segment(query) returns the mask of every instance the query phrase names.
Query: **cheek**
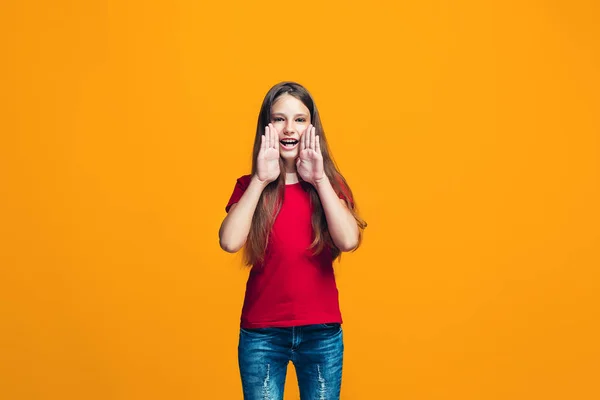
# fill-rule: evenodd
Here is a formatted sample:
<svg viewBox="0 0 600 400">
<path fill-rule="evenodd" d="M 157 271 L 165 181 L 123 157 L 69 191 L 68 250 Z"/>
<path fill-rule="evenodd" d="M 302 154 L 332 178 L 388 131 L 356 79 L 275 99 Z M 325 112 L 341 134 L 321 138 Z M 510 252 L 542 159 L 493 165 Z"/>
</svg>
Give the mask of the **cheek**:
<svg viewBox="0 0 600 400">
<path fill-rule="evenodd" d="M 271 121 L 271 122 L 275 128 L 279 131 L 281 131 L 285 125 L 284 122 L 280 121 Z"/>
</svg>

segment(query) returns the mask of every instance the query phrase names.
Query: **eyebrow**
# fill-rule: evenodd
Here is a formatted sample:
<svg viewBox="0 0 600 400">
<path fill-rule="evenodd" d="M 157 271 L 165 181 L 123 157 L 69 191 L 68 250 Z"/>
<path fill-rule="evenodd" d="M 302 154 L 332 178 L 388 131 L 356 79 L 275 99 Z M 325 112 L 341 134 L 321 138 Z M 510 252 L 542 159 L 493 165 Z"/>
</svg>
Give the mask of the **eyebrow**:
<svg viewBox="0 0 600 400">
<path fill-rule="evenodd" d="M 283 113 L 273 113 L 271 114 L 272 116 L 279 115 L 285 116 L 285 114 Z M 299 113 L 299 114 L 294 115 L 297 116 L 302 116 L 307 117 L 308 115 L 303 113 Z"/>
</svg>

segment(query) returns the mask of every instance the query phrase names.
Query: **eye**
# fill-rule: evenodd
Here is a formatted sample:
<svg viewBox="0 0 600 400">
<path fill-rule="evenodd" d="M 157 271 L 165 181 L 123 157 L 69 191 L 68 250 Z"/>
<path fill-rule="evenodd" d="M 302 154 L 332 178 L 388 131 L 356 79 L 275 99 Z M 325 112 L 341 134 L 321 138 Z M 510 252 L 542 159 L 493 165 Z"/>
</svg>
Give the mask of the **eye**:
<svg viewBox="0 0 600 400">
<path fill-rule="evenodd" d="M 296 121 L 299 122 L 306 122 L 306 118 L 297 118 Z"/>
<path fill-rule="evenodd" d="M 274 117 L 273 120 L 273 122 L 279 122 L 285 120 L 281 117 Z"/>
</svg>

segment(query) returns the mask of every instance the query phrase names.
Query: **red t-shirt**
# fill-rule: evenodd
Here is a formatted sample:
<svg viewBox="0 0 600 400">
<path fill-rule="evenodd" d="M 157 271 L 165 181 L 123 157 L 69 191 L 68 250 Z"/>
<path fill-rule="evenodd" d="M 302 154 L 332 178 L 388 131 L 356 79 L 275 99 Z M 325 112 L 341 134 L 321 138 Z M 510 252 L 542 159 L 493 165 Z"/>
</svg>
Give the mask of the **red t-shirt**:
<svg viewBox="0 0 600 400">
<path fill-rule="evenodd" d="M 326 249 L 316 256 L 311 255 L 310 245 L 313 239 L 311 220 L 312 211 L 309 194 L 306 190 L 308 183 L 301 182 L 286 185 L 282 207 L 274 223 L 269 239 L 264 262 L 251 268 L 247 284 L 241 319 L 241 328 L 287 327 L 325 323 L 342 323 L 338 299 L 338 292 L 335 281 L 331 251 Z M 233 204 L 238 202 L 249 185 L 252 176 L 246 175 L 238 179 L 232 195 L 226 207 L 227 213 Z"/>
</svg>

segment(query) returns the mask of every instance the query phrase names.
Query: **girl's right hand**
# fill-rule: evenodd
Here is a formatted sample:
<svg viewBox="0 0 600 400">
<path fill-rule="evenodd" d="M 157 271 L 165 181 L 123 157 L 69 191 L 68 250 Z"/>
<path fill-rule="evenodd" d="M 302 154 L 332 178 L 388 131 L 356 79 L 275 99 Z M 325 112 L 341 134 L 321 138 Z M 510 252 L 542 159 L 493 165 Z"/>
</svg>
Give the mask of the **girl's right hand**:
<svg viewBox="0 0 600 400">
<path fill-rule="evenodd" d="M 269 183 L 277 179 L 280 174 L 280 169 L 279 160 L 280 156 L 279 151 L 279 134 L 271 122 L 269 125 L 265 127 L 265 133 L 261 138 L 261 147 L 257 157 L 257 177 L 261 182 Z"/>
</svg>

